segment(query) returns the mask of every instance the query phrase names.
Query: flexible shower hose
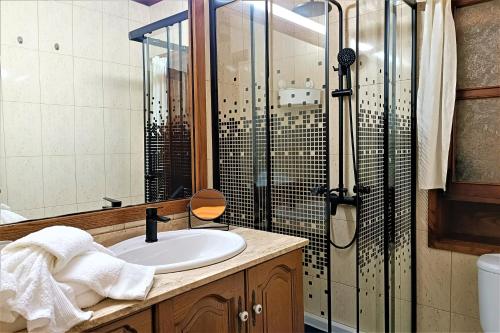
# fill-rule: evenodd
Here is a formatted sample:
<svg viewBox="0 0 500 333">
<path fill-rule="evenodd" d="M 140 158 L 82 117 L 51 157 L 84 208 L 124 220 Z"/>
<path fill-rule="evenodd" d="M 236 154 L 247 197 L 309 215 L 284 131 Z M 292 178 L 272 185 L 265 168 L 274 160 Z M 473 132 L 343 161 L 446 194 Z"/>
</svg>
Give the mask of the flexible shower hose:
<svg viewBox="0 0 500 333">
<path fill-rule="evenodd" d="M 356 163 L 355 150 L 354 136 L 353 125 L 352 114 L 353 116 L 352 107 L 352 100 L 350 96 L 348 101 L 349 107 L 349 114 L 350 130 L 352 158 L 353 168 L 355 179 L 355 183 L 356 189 L 358 186 L 358 172 Z M 333 247 L 339 249 L 346 249 L 352 246 L 356 240 L 358 235 L 359 226 L 358 217 L 356 217 L 354 234 L 351 240 L 345 245 L 337 245 L 330 237 L 329 240 Z M 359 192 L 356 197 L 358 210 L 360 207 Z"/>
</svg>

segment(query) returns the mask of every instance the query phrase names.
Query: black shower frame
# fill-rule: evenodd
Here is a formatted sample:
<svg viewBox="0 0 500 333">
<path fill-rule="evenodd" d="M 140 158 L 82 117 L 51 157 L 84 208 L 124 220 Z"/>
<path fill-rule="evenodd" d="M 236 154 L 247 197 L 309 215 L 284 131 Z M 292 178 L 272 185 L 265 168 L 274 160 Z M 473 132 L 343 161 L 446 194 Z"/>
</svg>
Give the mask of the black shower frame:
<svg viewBox="0 0 500 333">
<path fill-rule="evenodd" d="M 416 80 L 417 58 L 417 0 L 401 0 L 412 9 L 412 30 L 411 93 L 411 198 L 411 326 L 412 333 L 417 331 L 417 294 L 416 221 L 416 160 L 417 138 L 416 95 L 417 89 Z M 219 108 L 218 97 L 217 32 L 216 9 L 238 0 L 209 0 L 209 28 L 210 50 L 211 98 L 211 113 L 213 173 L 213 185 L 214 189 L 220 189 L 219 146 L 218 113 Z M 388 32 L 390 21 L 390 12 L 391 0 L 385 0 L 384 31 L 384 169 L 384 196 L 391 199 L 389 204 L 384 205 L 384 216 L 388 216 L 391 208 L 395 206 L 394 197 L 390 192 L 387 185 L 388 163 L 388 145 L 389 141 L 388 120 L 389 111 L 388 98 Z M 326 232 L 328 236 L 325 244 L 327 260 L 327 273 L 328 281 L 327 285 L 328 305 L 328 332 L 331 333 L 331 261 L 329 237 L 330 231 L 330 218 L 329 209 L 326 208 Z M 270 148 L 269 144 L 266 146 L 267 176 L 266 230 L 272 231 L 271 220 L 271 171 Z M 265 73 L 266 85 L 266 139 L 268 143 L 270 136 L 269 74 L 269 62 L 266 61 Z M 325 40 L 325 109 L 329 109 L 329 38 Z M 265 0 L 265 54 L 269 60 L 269 29 L 268 12 L 269 0 Z M 359 333 L 359 274 L 357 270 L 356 279 L 356 329 Z M 359 85 L 359 59 L 356 59 L 356 118 L 358 117 L 359 107 L 358 99 Z M 389 302 L 384 302 L 385 331 L 389 333 Z M 359 54 L 359 19 L 356 19 L 356 54 Z M 330 182 L 329 165 L 328 157 L 326 168 L 327 181 L 328 187 Z M 385 278 L 385 297 L 387 298 L 389 287 L 388 279 Z M 356 244 L 356 267 L 359 267 L 359 250 Z M 329 128 L 328 111 L 326 114 L 326 131 L 329 138 Z M 359 0 L 356 0 L 356 17 L 359 18 Z M 384 236 L 384 255 L 387 255 L 386 250 L 388 238 Z M 384 235 L 387 236 L 388 226 L 384 225 Z M 327 29 L 329 29 L 328 19 L 329 15 L 325 15 Z M 356 130 L 356 141 L 359 142 L 359 130 Z M 359 222 L 359 207 L 356 211 L 356 217 Z M 329 158 L 329 143 L 325 147 Z M 343 31 L 339 32 L 341 42 L 343 39 Z M 325 6 L 332 1 L 325 0 Z M 359 156 L 359 146 L 356 146 L 357 152 Z M 388 262 L 385 257 L 384 263 Z M 358 127 L 360 122 L 356 122 Z"/>
</svg>

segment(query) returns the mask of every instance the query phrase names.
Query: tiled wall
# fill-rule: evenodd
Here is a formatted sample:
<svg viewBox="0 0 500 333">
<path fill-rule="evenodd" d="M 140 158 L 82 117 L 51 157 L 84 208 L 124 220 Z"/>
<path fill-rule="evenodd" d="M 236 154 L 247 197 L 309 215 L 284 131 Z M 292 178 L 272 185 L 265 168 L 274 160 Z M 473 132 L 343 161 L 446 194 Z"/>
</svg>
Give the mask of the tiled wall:
<svg viewBox="0 0 500 333">
<path fill-rule="evenodd" d="M 140 44 L 128 41 L 128 32 L 150 22 L 150 8 L 130 1 L 1 1 L 2 113 L 2 129 L 0 161 L 0 170 L 3 170 L 2 201 L 27 218 L 36 218 L 101 208 L 103 196 L 121 199 L 125 205 L 144 201 L 143 158 L 142 52 Z"/>
<path fill-rule="evenodd" d="M 427 191 L 419 190 L 417 196 L 417 294 L 418 332 L 481 332 L 479 318 L 477 272 L 476 264 L 478 257 L 454 252 L 434 249 L 427 247 Z"/>
</svg>

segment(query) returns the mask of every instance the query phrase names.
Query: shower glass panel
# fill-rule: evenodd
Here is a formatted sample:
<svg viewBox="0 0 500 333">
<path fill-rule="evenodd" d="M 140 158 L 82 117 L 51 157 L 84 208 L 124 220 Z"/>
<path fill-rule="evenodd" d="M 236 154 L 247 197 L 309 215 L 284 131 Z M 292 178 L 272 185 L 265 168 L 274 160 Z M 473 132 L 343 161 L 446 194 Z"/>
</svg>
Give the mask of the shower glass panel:
<svg viewBox="0 0 500 333">
<path fill-rule="evenodd" d="M 326 243 L 327 227 L 327 217 L 325 209 L 325 197 L 311 193 L 311 189 L 328 183 L 328 144 L 326 112 L 329 101 L 325 70 L 328 53 L 325 47 L 327 35 L 328 17 L 327 3 L 318 3 L 321 14 L 316 13 L 314 17 L 306 17 L 296 12 L 298 2 L 294 0 L 274 0 L 268 2 L 269 65 L 270 125 L 270 133 L 269 137 L 270 153 L 271 186 L 270 191 L 271 231 L 308 238 L 311 242 L 304 250 L 303 267 L 304 273 L 305 311 L 329 320 L 328 293 L 328 265 L 329 247 Z"/>
<path fill-rule="evenodd" d="M 145 86 L 144 93 L 145 112 L 144 116 L 145 128 L 145 188 L 146 202 L 151 202 L 190 197 L 192 192 L 191 169 L 191 111 L 188 106 L 187 83 L 189 47 L 188 21 L 184 20 L 153 32 L 145 36 L 143 42 Z"/>
<path fill-rule="evenodd" d="M 305 237 L 311 241 L 303 253 L 305 323 L 321 323 L 322 330 L 336 331 L 348 327 L 365 332 L 411 331 L 415 329 L 414 256 L 414 99 L 415 3 L 411 1 L 377 0 L 339 1 L 343 11 L 343 47 L 355 48 L 357 59 L 352 68 L 356 153 L 360 183 L 371 191 L 362 191 L 357 209 L 339 206 L 337 214 L 331 217 L 324 196 L 311 194 L 311 189 L 322 185 L 334 189 L 342 182 L 352 196 L 354 179 L 347 97 L 344 97 L 343 119 L 340 117 L 338 97 L 329 97 L 331 91 L 338 88 L 339 16 L 337 8 L 326 1 L 306 1 L 309 6 L 298 6 L 299 0 L 210 0 L 213 167 L 214 186 L 227 196 L 228 207 L 222 221 L 230 224 Z M 359 225 L 358 237 L 352 248 L 345 250 L 332 249 L 329 243 L 329 234 L 338 244 L 347 244 L 353 236 L 357 221 Z M 344 158 L 344 179 L 339 179 L 339 155 Z M 342 150 L 338 132 L 340 122 L 344 127 Z"/>
<path fill-rule="evenodd" d="M 414 158 L 414 111 L 412 107 L 414 83 L 414 16 L 415 5 L 409 2 L 392 0 L 379 1 L 379 7 L 368 10 L 368 4 L 373 5 L 372 1 L 360 0 L 358 10 L 359 90 L 358 107 L 358 152 L 360 167 L 360 182 L 371 187 L 371 193 L 362 195 L 362 204 L 359 211 L 361 233 L 358 241 L 359 331 L 409 332 L 415 329 L 414 278 L 414 166 L 412 162 Z"/>
<path fill-rule="evenodd" d="M 358 210 L 359 233 L 357 243 L 358 306 L 357 323 L 359 331 L 368 332 L 385 332 L 384 306 L 385 302 L 385 288 L 384 227 L 385 221 L 384 209 L 385 205 L 384 190 L 384 160 L 385 156 L 384 141 L 384 47 L 385 12 L 384 1 L 359 0 L 357 8 L 357 52 L 358 56 L 357 69 L 357 152 L 359 168 L 359 183 L 370 187 L 370 193 L 361 194 L 361 205 Z"/>
<path fill-rule="evenodd" d="M 258 229 L 266 229 L 267 171 L 266 105 L 265 54 L 265 11 L 258 10 L 248 1 L 234 1 L 218 9 L 215 23 L 220 29 L 215 30 L 216 48 L 211 50 L 216 53 L 217 61 L 217 71 L 212 73 L 217 79 L 218 99 L 211 101 L 218 106 L 218 113 L 213 115 L 217 124 L 213 128 L 213 136 L 218 136 L 219 148 L 214 150 L 214 168 L 219 176 L 214 177 L 214 186 L 219 188 L 225 195 L 227 200 L 226 214 L 221 218 L 223 222 Z"/>
<path fill-rule="evenodd" d="M 326 93 L 325 69 L 326 63 L 326 15 L 310 18 L 303 17 L 293 11 L 297 2 L 290 0 L 270 1 L 232 1 L 216 9 L 214 34 L 215 46 L 212 50 L 212 56 L 216 55 L 217 67 L 212 76 L 216 75 L 217 99 L 217 122 L 212 131 L 218 140 L 214 153 L 214 184 L 226 195 L 228 206 L 223 221 L 236 225 L 305 237 L 311 241 L 304 254 L 305 288 L 309 296 L 306 300 L 306 309 L 328 319 L 328 283 L 327 254 L 325 222 L 326 218 L 324 197 L 311 194 L 311 188 L 327 183 L 328 155 L 325 104 L 329 102 Z M 212 9 L 222 2 L 213 1 Z"/>
<path fill-rule="evenodd" d="M 412 126 L 415 125 L 412 112 L 412 30 L 413 24 L 412 20 L 413 8 L 403 1 L 392 1 L 391 6 L 392 15 L 391 26 L 393 30 L 390 56 L 393 64 L 391 74 L 389 79 L 391 96 L 390 107 L 390 130 L 392 135 L 390 153 L 391 164 L 390 175 L 394 190 L 394 205 L 393 212 L 394 224 L 391 260 L 392 269 L 391 286 L 391 313 L 393 317 L 391 321 L 391 332 L 412 332 L 412 279 L 414 258 L 412 248 L 412 237 L 414 237 L 412 214 L 412 188 L 412 150 Z"/>
</svg>

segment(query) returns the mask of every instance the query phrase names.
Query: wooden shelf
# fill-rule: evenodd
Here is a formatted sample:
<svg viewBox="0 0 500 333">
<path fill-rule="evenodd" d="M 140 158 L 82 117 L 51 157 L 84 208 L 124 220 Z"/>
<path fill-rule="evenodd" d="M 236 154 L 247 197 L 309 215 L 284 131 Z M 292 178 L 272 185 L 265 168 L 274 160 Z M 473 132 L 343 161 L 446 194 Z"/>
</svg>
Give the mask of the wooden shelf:
<svg viewBox="0 0 500 333">
<path fill-rule="evenodd" d="M 436 239 L 430 234 L 427 236 L 429 237 L 428 241 L 429 247 L 438 249 L 451 251 L 469 254 L 474 255 L 481 255 L 489 253 L 500 253 L 500 244 L 496 244 L 486 243 L 484 238 L 479 238 L 476 240 L 467 240 L 461 239 L 463 235 L 451 235 L 450 238 L 445 238 L 447 237 Z"/>
</svg>

